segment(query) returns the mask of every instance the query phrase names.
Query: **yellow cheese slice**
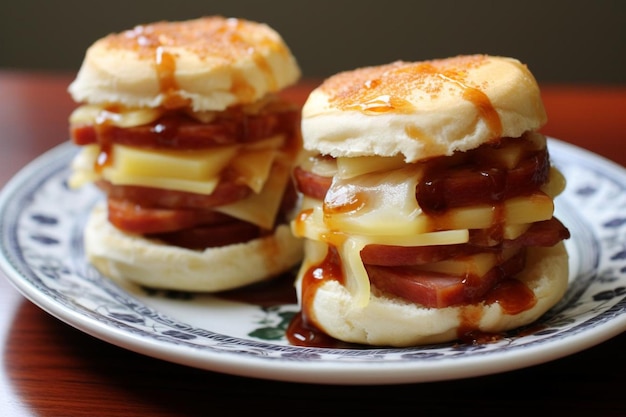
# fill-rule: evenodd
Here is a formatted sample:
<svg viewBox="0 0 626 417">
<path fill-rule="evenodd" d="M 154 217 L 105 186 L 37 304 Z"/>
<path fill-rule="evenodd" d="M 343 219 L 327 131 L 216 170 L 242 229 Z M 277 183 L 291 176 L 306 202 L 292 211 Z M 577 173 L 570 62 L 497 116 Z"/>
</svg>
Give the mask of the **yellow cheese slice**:
<svg viewBox="0 0 626 417">
<path fill-rule="evenodd" d="M 202 150 L 186 151 L 145 149 L 115 144 L 113 148 L 112 155 L 113 165 L 110 170 L 115 172 L 115 178 L 127 177 L 131 178 L 144 177 L 152 177 L 164 179 L 175 179 L 199 181 L 215 179 L 236 154 L 238 150 L 238 146 L 225 146 Z"/>
<path fill-rule="evenodd" d="M 503 238 L 511 240 L 515 239 L 520 236 L 524 233 L 530 228 L 531 224 L 527 223 L 528 224 L 505 224 L 503 227 Z"/>
<path fill-rule="evenodd" d="M 390 171 L 404 167 L 406 164 L 402 155 L 394 157 L 368 156 L 363 157 L 339 158 L 336 159 L 337 169 L 337 177 L 345 179 L 357 177 L 357 176 L 374 172 Z"/>
<path fill-rule="evenodd" d="M 104 123 L 123 128 L 139 126 L 151 123 L 160 117 L 163 113 L 162 109 L 154 108 L 122 108 L 114 110 L 109 110 L 103 105 L 91 104 L 87 104 L 77 107 L 71 114 L 69 120 L 72 125 L 91 124 L 100 124 Z"/>
<path fill-rule="evenodd" d="M 404 234 L 387 235 L 383 234 L 375 235 L 354 235 L 335 230 L 329 230 L 324 222 L 320 201 L 307 197 L 303 201 L 301 214 L 292 223 L 292 229 L 295 235 L 335 246 L 342 260 L 343 275 L 346 279 L 346 287 L 351 294 L 356 305 L 363 307 L 369 302 L 370 292 L 370 284 L 368 276 L 360 255 L 361 249 L 370 244 L 376 244 L 402 246 L 427 246 L 466 243 L 469 238 L 469 230 L 452 230 L 427 233 L 412 233 L 408 231 Z"/>
<path fill-rule="evenodd" d="M 243 182 L 251 188 L 256 193 L 260 193 L 268 178 L 274 161 L 278 151 L 272 149 L 264 150 L 242 151 L 234 158 L 231 164 L 232 168 L 238 172 L 238 180 Z"/>
<path fill-rule="evenodd" d="M 346 286 L 358 306 L 367 305 L 370 294 L 370 282 L 359 253 L 366 245 L 373 244 L 408 246 L 426 246 L 465 243 L 469 238 L 469 229 L 486 229 L 502 221 L 504 238 L 513 239 L 525 232 L 533 222 L 551 219 L 554 209 L 553 198 L 543 192 L 512 198 L 498 206 L 484 205 L 452 209 L 440 216 L 428 216 L 419 208 L 415 196 L 416 185 L 422 175 L 419 165 L 411 165 L 387 172 L 377 171 L 351 176 L 351 173 L 359 172 L 359 161 L 349 168 L 338 161 L 338 170 L 350 178 L 335 177 L 323 202 L 309 197 L 303 197 L 301 214 L 292 222 L 292 231 L 298 236 L 335 246 L 341 257 Z M 458 274 L 471 273 L 481 276 L 495 265 L 497 258 L 491 254 L 480 254 L 463 261 L 450 261 L 429 265 L 431 270 Z M 554 190 L 560 190 L 562 186 L 557 172 L 552 172 L 550 182 L 554 183 Z M 515 151 L 510 158 L 515 159 Z"/>
<path fill-rule="evenodd" d="M 465 243 L 469 241 L 469 229 L 439 231 L 422 233 L 412 233 L 409 231 L 405 234 L 354 235 L 342 230 L 329 230 L 324 223 L 322 219 L 322 211 L 317 207 L 311 211 L 305 209 L 297 219 L 292 222 L 292 229 L 296 236 L 311 239 L 341 244 L 348 236 L 357 236 L 365 245 L 374 244 L 411 247 L 416 246 L 424 246 L 445 245 Z"/>
<path fill-rule="evenodd" d="M 182 191 L 186 192 L 209 195 L 214 191 L 220 179 L 216 177 L 200 181 L 174 178 L 163 178 L 148 176 L 137 176 L 121 174 L 119 172 L 107 168 L 103 172 L 102 177 L 107 180 L 116 185 L 129 185 L 149 187 L 170 190 Z"/>
<path fill-rule="evenodd" d="M 73 158 L 71 164 L 71 174 L 68 180 L 68 185 L 72 188 L 78 188 L 88 183 L 98 180 L 101 176 L 94 171 L 94 166 L 97 158 L 100 152 L 100 146 L 96 144 L 92 145 L 83 146 Z"/>
<path fill-rule="evenodd" d="M 215 210 L 223 213 L 254 224 L 266 229 L 272 229 L 274 225 L 275 219 L 282 202 L 282 198 L 286 185 L 290 178 L 290 165 L 282 161 L 279 160 L 272 166 L 270 174 L 263 188 L 260 193 L 253 193 L 248 197 L 231 204 L 226 205 L 215 208 Z"/>
<path fill-rule="evenodd" d="M 83 146 L 72 162 L 73 171 L 70 180 L 70 185 L 76 187 L 103 178 L 117 185 L 134 185 L 176 190 L 204 194 L 209 194 L 213 192 L 219 180 L 219 174 L 229 164 L 239 175 L 238 180 L 247 185 L 257 194 L 261 191 L 270 174 L 271 168 L 279 153 L 276 149 L 284 144 L 285 138 L 282 134 L 247 145 L 235 145 L 196 151 L 159 150 L 139 148 L 116 144 L 112 146 L 111 154 L 112 165 L 103 169 L 101 175 L 94 170 L 101 149 L 98 144 Z"/>
<path fill-rule="evenodd" d="M 202 151 L 168 151 L 137 148 L 116 144 L 112 148 L 112 165 L 102 169 L 102 177 L 116 185 L 134 185 L 182 191 L 203 194 L 212 194 L 219 181 L 219 174 L 237 152 L 237 146 L 228 146 Z"/>
<path fill-rule="evenodd" d="M 363 307 L 368 304 L 370 297 L 370 283 L 369 278 L 360 254 L 364 247 L 370 244 L 394 245 L 407 246 L 427 246 L 453 244 L 464 243 L 468 241 L 469 230 L 454 230 L 452 231 L 447 231 L 427 233 L 404 237 L 392 236 L 348 236 L 337 248 L 339 255 L 342 260 L 342 271 L 345 278 L 346 288 L 351 294 L 355 303 L 359 307 Z"/>
<path fill-rule="evenodd" d="M 566 181 L 562 173 L 556 167 L 552 166 L 549 175 L 549 179 L 547 183 L 541 188 L 544 193 L 553 198 L 557 197 L 557 196 L 563 192 L 566 186 Z"/>
<path fill-rule="evenodd" d="M 501 254 L 497 255 L 493 253 L 481 253 L 463 256 L 458 257 L 441 261 L 414 266 L 416 270 L 436 272 L 457 276 L 470 276 L 481 277 L 488 273 L 493 268 L 497 265 L 509 259 L 518 252 L 518 248 L 504 248 Z"/>
<path fill-rule="evenodd" d="M 515 197 L 504 202 L 504 216 L 506 224 L 521 224 L 537 222 L 551 219 L 554 211 L 554 203 L 551 197 L 541 192 L 527 196 Z"/>
<path fill-rule="evenodd" d="M 420 270 L 443 273 L 458 276 L 466 276 L 470 275 L 474 276 L 481 277 L 491 270 L 497 264 L 498 258 L 494 253 L 480 253 L 478 254 L 470 255 L 453 259 L 421 265 L 416 268 Z"/>
</svg>

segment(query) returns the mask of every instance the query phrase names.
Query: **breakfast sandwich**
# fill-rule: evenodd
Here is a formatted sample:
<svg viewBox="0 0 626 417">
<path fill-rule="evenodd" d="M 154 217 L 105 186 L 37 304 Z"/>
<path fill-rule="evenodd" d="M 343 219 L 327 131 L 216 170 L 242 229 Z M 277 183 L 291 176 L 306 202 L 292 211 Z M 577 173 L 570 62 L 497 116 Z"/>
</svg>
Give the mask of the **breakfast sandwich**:
<svg viewBox="0 0 626 417">
<path fill-rule="evenodd" d="M 215 16 L 177 22 L 160 22 L 143 25 L 99 39 L 88 49 L 76 78 L 69 87 L 70 94 L 80 105 L 70 116 L 71 141 L 81 148 L 72 165 L 73 172 L 69 182 L 73 188 L 93 182 L 102 192 L 106 201 L 94 208 L 85 228 L 85 252 L 91 263 L 105 275 L 131 281 L 147 287 L 195 291 L 217 291 L 235 288 L 274 277 L 291 268 L 301 260 L 302 244 L 290 233 L 289 220 L 297 200 L 290 176 L 294 159 L 300 147 L 300 109 L 280 96 L 280 91 L 299 80 L 300 68 L 283 39 L 267 25 L 240 19 Z"/>
<path fill-rule="evenodd" d="M 562 240 L 569 238 L 569 231 L 554 215 L 554 199 L 565 187 L 565 179 L 550 161 L 546 137 L 537 131 L 547 122 L 537 82 L 526 66 L 515 59 L 483 55 L 472 55 L 420 62 L 399 62 L 347 71 L 330 77 L 311 93 L 302 110 L 303 157 L 293 173 L 303 200 L 301 210 L 292 223 L 294 234 L 305 239 L 305 256 L 296 284 L 300 308 L 299 325 L 290 330 L 292 343 L 304 344 L 318 332 L 340 341 L 374 345 L 407 346 L 495 335 L 533 322 L 561 299 L 568 285 L 568 256 Z"/>
</svg>

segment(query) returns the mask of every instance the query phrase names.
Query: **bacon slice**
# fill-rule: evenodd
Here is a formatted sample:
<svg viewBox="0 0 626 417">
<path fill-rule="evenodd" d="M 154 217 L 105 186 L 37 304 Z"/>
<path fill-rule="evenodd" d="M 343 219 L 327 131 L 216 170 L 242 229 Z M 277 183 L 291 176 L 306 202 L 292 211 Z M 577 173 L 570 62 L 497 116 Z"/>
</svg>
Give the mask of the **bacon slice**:
<svg viewBox="0 0 626 417">
<path fill-rule="evenodd" d="M 143 207 L 130 201 L 118 199 L 110 198 L 107 200 L 108 206 L 108 219 L 111 224 L 124 231 L 139 234 L 146 234 L 164 232 L 169 232 L 182 229 L 187 229 L 198 225 L 217 224 L 234 221 L 232 217 L 211 210 L 193 209 L 175 209 Z"/>
<path fill-rule="evenodd" d="M 147 235 L 147 237 L 155 238 L 163 241 L 171 245 L 191 249 L 201 249 L 224 246 L 233 244 L 246 242 L 259 237 L 266 233 L 257 226 L 243 221 L 234 219 L 228 222 L 203 226 L 199 226 L 187 229 L 178 230 L 168 233 L 163 233 Z"/>
<path fill-rule="evenodd" d="M 434 165 L 419 184 L 416 190 L 416 197 L 421 208 L 429 212 L 440 212 L 449 208 L 499 202 L 512 197 L 528 194 L 535 190 L 548 180 L 550 165 L 547 150 L 543 150 L 529 155 L 514 168 L 510 170 L 496 168 L 473 166 L 469 163 L 454 167 L 440 168 Z M 305 195 L 318 199 L 323 200 L 332 182 L 332 177 L 326 177 L 309 172 L 297 166 L 294 170 L 294 177 L 298 190 Z"/>
<path fill-rule="evenodd" d="M 131 146 L 167 149 L 181 149 L 192 150 L 239 143 L 248 143 L 268 138 L 280 133 L 291 133 L 298 127 L 299 117 L 298 112 L 292 109 L 284 111 L 254 115 L 248 115 L 241 113 L 233 113 L 226 117 L 220 117 L 210 123 L 203 123 L 183 113 L 170 113 L 147 125 L 123 128 L 112 125 L 106 125 L 98 126 L 90 124 L 83 124 L 70 126 L 70 136 L 76 145 L 86 145 L 95 143 L 108 144 L 114 143 Z"/>
<path fill-rule="evenodd" d="M 300 167 L 295 167 L 293 171 L 294 178 L 297 190 L 303 194 L 320 200 L 323 200 L 332 183 L 332 177 L 326 177 L 312 173 L 303 169 Z"/>
<path fill-rule="evenodd" d="M 521 250 L 516 254 L 481 277 L 465 276 L 453 276 L 433 272 L 421 271 L 411 267 L 402 266 L 390 267 L 367 265 L 366 268 L 372 285 L 382 291 L 429 308 L 442 308 L 455 305 L 472 303 L 481 300 L 484 295 L 499 282 L 520 272 L 525 267 L 525 251 Z"/>
<path fill-rule="evenodd" d="M 496 253 L 506 247 L 516 247 L 537 246 L 550 247 L 571 236 L 568 230 L 556 217 L 552 219 L 535 223 L 523 234 L 514 240 L 501 240 L 499 244 L 486 246 L 471 242 L 467 244 L 434 246 L 409 247 L 382 245 L 368 245 L 361 252 L 361 257 L 365 265 L 392 266 L 400 266 L 419 265 L 427 263 L 436 262 L 455 257 L 475 254 L 481 252 L 489 252 Z"/>
<path fill-rule="evenodd" d="M 514 168 L 509 170 L 470 164 L 440 170 L 435 167 L 429 170 L 419 185 L 416 194 L 420 207 L 426 211 L 435 212 L 440 212 L 449 208 L 499 202 L 512 197 L 530 194 L 548 180 L 550 165 L 547 150 L 543 150 L 529 155 Z"/>
<path fill-rule="evenodd" d="M 108 198 L 120 200 L 125 200 L 146 207 L 155 207 L 175 209 L 206 209 L 235 202 L 248 196 L 252 191 L 247 185 L 239 184 L 235 181 L 223 180 L 219 182 L 213 193 L 209 195 L 173 190 L 159 189 L 150 187 L 127 185 L 114 185 L 107 181 L 101 180 L 95 184 L 104 191 Z"/>
</svg>

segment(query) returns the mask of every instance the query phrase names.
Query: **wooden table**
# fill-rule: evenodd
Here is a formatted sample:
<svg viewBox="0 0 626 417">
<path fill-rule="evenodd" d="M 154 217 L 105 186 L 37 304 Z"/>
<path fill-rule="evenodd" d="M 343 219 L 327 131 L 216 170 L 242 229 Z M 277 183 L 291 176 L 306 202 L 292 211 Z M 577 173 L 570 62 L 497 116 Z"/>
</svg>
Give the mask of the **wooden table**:
<svg viewBox="0 0 626 417">
<path fill-rule="evenodd" d="M 372 414 L 385 410 L 388 417 L 396 410 L 428 416 L 446 410 L 473 415 L 526 415 L 547 410 L 597 416 L 626 415 L 626 400 L 624 396 L 626 333 L 580 353 L 538 366 L 500 374 L 456 381 L 390 386 L 334 386 L 275 382 L 225 375 L 181 366 L 133 353 L 93 338 L 57 320 L 23 298 L 0 272 L 0 343 L 2 347 L 0 369 L 0 416 L 153 416 L 237 415 L 253 412 L 273 414 L 306 415 L 331 414 L 337 410 L 368 411 Z M 0 186 L 26 163 L 48 149 L 67 140 L 67 118 L 74 105 L 65 91 L 72 75 L 57 74 L 0 72 Z M 550 120 L 543 132 L 593 151 L 626 166 L 626 123 L 623 118 L 626 108 L 626 87 L 544 86 L 542 90 Z M 314 83 L 308 82 L 287 92 L 301 102 Z"/>
</svg>

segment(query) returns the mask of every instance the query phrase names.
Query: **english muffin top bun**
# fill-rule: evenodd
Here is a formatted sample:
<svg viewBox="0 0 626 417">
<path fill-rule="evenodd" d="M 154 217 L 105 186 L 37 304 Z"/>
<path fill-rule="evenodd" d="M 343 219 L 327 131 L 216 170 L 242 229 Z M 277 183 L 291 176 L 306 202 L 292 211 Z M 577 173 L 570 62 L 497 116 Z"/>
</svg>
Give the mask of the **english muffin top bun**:
<svg viewBox="0 0 626 417">
<path fill-rule="evenodd" d="M 281 90 L 297 81 L 301 73 L 297 63 L 283 39 L 267 25 L 246 20 L 216 16 L 178 22 L 160 22 L 143 25 L 99 39 L 89 48 L 76 78 L 69 88 L 72 97 L 81 104 L 70 116 L 70 139 L 81 148 L 72 164 L 71 186 L 78 187 L 93 183 L 102 190 L 107 202 L 94 208 L 85 230 L 85 251 L 92 264 L 106 275 L 151 287 L 195 291 L 217 291 L 235 288 L 274 277 L 296 265 L 302 257 L 301 242 L 286 231 L 297 199 L 290 178 L 293 161 L 301 145 L 299 107 L 280 97 Z"/>
<path fill-rule="evenodd" d="M 527 67 L 512 58 L 476 55 L 421 62 L 396 62 L 386 65 L 363 68 L 338 74 L 327 80 L 311 94 L 303 110 L 303 129 L 305 133 L 305 148 L 335 157 L 382 156 L 388 157 L 402 154 L 408 163 L 439 155 L 450 155 L 456 151 L 466 151 L 499 137 L 520 137 L 524 132 L 538 130 L 547 120 L 537 83 Z"/>
<path fill-rule="evenodd" d="M 296 82 L 300 76 L 300 70 L 295 59 L 279 34 L 267 25 L 241 19 L 217 17 L 209 17 L 194 20 L 178 22 L 162 22 L 137 26 L 133 29 L 107 36 L 95 42 L 88 50 L 77 77 L 68 89 L 76 102 L 103 103 L 116 103 L 130 107 L 141 107 L 176 106 L 178 101 L 184 101 L 193 111 L 219 111 L 236 104 L 249 104 Z"/>
<path fill-rule="evenodd" d="M 324 334 L 340 341 L 376 345 L 405 346 L 471 339 L 487 334 L 496 337 L 503 332 L 533 322 L 562 298 L 568 283 L 568 256 L 562 241 L 570 236 L 568 229 L 553 215 L 555 198 L 565 186 L 565 179 L 550 162 L 546 139 L 538 130 L 547 120 L 537 83 L 525 65 L 512 58 L 475 55 L 420 62 L 399 62 L 340 73 L 326 80 L 310 94 L 302 112 L 303 157 L 293 173 L 304 203 L 292 224 L 293 233 L 305 239 L 305 257 L 296 282 L 301 311 L 288 332 L 292 343 L 322 339 L 310 335 Z"/>
</svg>

